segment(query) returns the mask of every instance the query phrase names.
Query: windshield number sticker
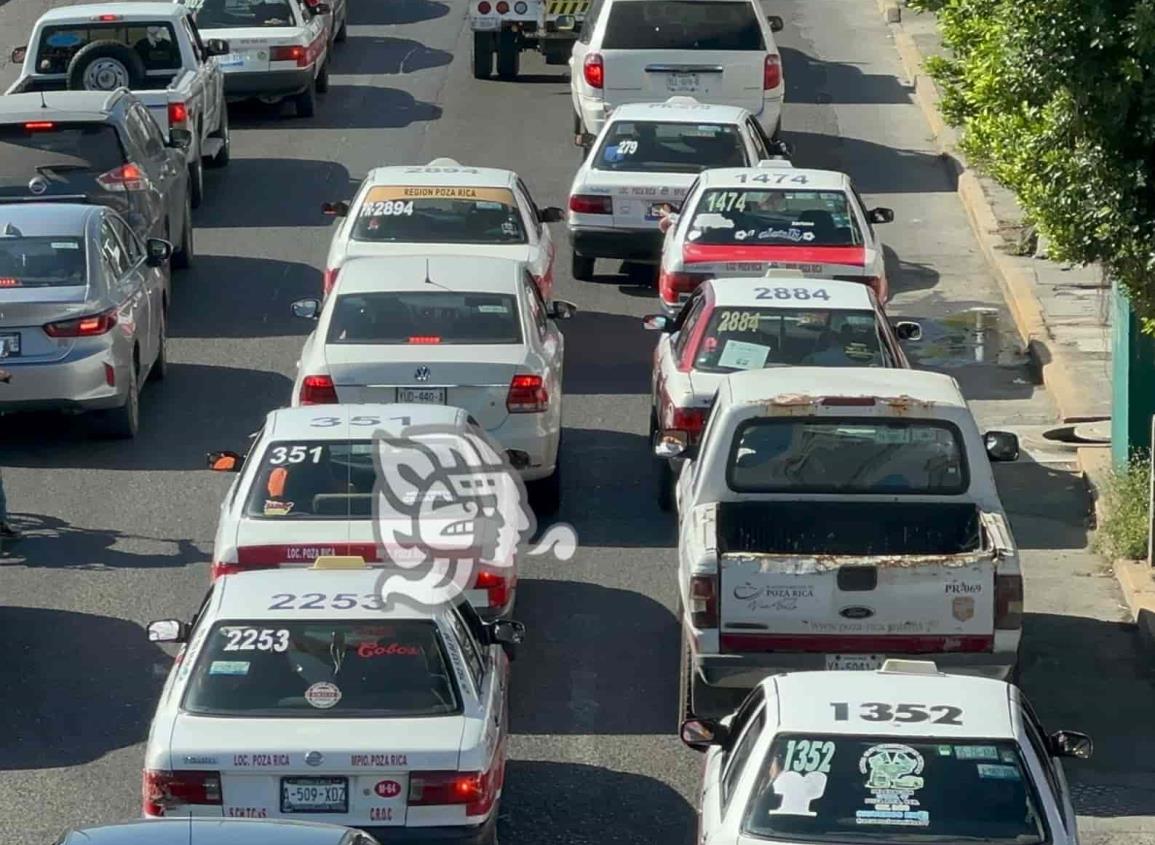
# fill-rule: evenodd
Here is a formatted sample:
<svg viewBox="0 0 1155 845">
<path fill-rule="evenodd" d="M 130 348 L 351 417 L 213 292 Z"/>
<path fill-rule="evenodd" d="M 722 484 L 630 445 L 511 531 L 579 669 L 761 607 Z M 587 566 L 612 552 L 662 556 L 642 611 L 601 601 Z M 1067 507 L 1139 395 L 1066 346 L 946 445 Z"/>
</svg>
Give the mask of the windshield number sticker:
<svg viewBox="0 0 1155 845">
<path fill-rule="evenodd" d="M 285 592 L 272 595 L 272 600 L 267 609 L 272 610 L 350 610 L 358 607 L 369 610 L 385 610 L 385 603 L 379 592 L 360 595 L 353 593 L 341 593 L 330 595 L 319 593 L 291 594 Z"/>
<path fill-rule="evenodd" d="M 354 416 L 349 419 L 349 425 L 360 426 L 370 426 L 382 424 L 383 418 L 371 416 Z M 340 425 L 342 418 L 328 416 L 313 418 L 310 423 L 310 427 L 334 427 Z M 388 417 L 387 419 L 401 422 L 402 426 L 408 427 L 411 423 L 411 417 L 407 416 Z"/>
<path fill-rule="evenodd" d="M 706 201 L 707 210 L 712 213 L 724 213 L 736 210 L 745 212 L 746 200 L 746 192 L 734 191 L 720 191 L 710 194 Z"/>
<path fill-rule="evenodd" d="M 835 751 L 835 745 L 832 741 L 810 740 L 792 740 L 787 741 L 787 749 L 783 765 L 783 770 L 804 773 L 816 772 L 829 773 L 830 769 L 830 763 Z"/>
<path fill-rule="evenodd" d="M 717 330 L 719 332 L 752 332 L 757 331 L 762 316 L 757 312 L 749 312 L 729 311 L 722 314 Z"/>
<path fill-rule="evenodd" d="M 759 173 L 754 175 L 740 174 L 737 178 L 740 183 L 757 182 L 764 184 L 773 184 L 780 185 L 785 183 L 798 184 L 810 184 L 807 176 L 799 174 L 791 176 L 789 173 L 775 174 Z"/>
<path fill-rule="evenodd" d="M 312 463 L 320 463 L 323 453 L 323 446 L 308 448 L 302 445 L 295 445 L 291 447 L 279 446 L 271 448 L 268 463 L 275 465 L 279 465 L 287 463 L 294 464 L 303 463 L 307 457 L 312 456 Z"/>
<path fill-rule="evenodd" d="M 781 300 L 790 299 L 807 300 L 814 299 L 829 301 L 830 297 L 828 291 L 822 288 L 789 288 L 779 287 L 773 288 L 755 287 L 756 299 L 761 300 L 776 299 Z"/>
<path fill-rule="evenodd" d="M 222 651 L 251 651 L 255 650 L 281 652 L 287 651 L 289 644 L 289 631 L 285 629 L 278 629 L 234 628 L 221 631 L 228 640 Z"/>
<path fill-rule="evenodd" d="M 934 705 L 870 703 L 864 703 L 859 706 L 858 718 L 865 721 L 882 722 L 913 723 L 931 721 L 936 724 L 961 725 L 962 708 L 946 705 Z M 850 706 L 848 702 L 832 702 L 835 721 L 848 721 Z"/>
<path fill-rule="evenodd" d="M 638 151 L 638 140 L 622 140 L 617 145 L 617 153 L 623 156 L 632 155 Z"/>
<path fill-rule="evenodd" d="M 389 216 L 411 216 L 413 212 L 413 202 L 401 200 L 387 200 L 367 203 L 362 210 L 361 216 L 366 217 Z"/>
</svg>

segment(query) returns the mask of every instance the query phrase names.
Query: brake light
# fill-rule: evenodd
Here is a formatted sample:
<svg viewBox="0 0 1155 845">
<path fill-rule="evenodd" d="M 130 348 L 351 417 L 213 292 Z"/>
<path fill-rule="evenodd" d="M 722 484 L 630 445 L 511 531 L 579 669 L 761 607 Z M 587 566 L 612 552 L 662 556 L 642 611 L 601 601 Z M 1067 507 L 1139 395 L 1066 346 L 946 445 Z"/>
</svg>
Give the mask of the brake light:
<svg viewBox="0 0 1155 845">
<path fill-rule="evenodd" d="M 440 344 L 441 340 L 440 336 L 412 336 L 408 338 L 408 343 L 414 345 L 433 345 Z"/>
<path fill-rule="evenodd" d="M 483 15 L 488 15 L 492 9 L 491 4 L 484 1 L 479 3 L 477 8 L 478 14 Z"/>
<path fill-rule="evenodd" d="M 108 333 L 118 322 L 118 313 L 116 307 L 101 313 L 47 324 L 43 326 L 44 332 L 52 338 L 67 338 L 99 336 Z"/>
<path fill-rule="evenodd" d="M 1023 587 L 1021 575 L 996 575 L 995 582 L 995 628 L 999 630 L 1017 630 L 1022 628 L 1023 606 Z"/>
<path fill-rule="evenodd" d="M 509 413 L 532 413 L 543 412 L 548 409 L 549 399 L 548 392 L 544 385 L 542 377 L 538 375 L 520 374 L 514 376 L 511 382 L 507 397 L 507 409 Z"/>
<path fill-rule="evenodd" d="M 277 564 L 272 563 L 266 564 L 244 564 L 219 562 L 214 561 L 211 566 L 211 580 L 214 581 L 221 577 L 242 572 L 278 568 Z"/>
<path fill-rule="evenodd" d="M 509 4 L 504 0 L 500 0 L 496 5 L 496 10 L 499 14 L 503 15 L 509 13 Z"/>
<path fill-rule="evenodd" d="M 592 53 L 585 58 L 583 65 L 583 75 L 586 82 L 591 88 L 598 89 L 602 89 L 604 85 L 604 63 L 600 54 Z"/>
<path fill-rule="evenodd" d="M 97 183 L 106 190 L 120 192 L 128 192 L 145 190 L 147 186 L 147 179 L 139 167 L 133 163 L 129 162 L 115 169 L 102 174 L 96 178 Z"/>
<path fill-rule="evenodd" d="M 46 121 L 38 121 L 34 122 L 28 122 L 24 124 L 24 129 L 30 131 L 36 131 L 53 130 L 56 124 L 54 122 Z"/>
<path fill-rule="evenodd" d="M 718 608 L 717 577 L 713 575 L 692 575 L 690 582 L 690 601 L 691 623 L 694 628 L 699 630 L 718 627 Z"/>
<path fill-rule="evenodd" d="M 782 76 L 781 60 L 779 56 L 775 54 L 771 54 L 766 56 L 764 63 L 764 73 L 763 84 L 764 90 L 769 90 L 776 89 L 781 84 Z"/>
<path fill-rule="evenodd" d="M 875 397 L 870 397 L 826 397 L 821 399 L 819 404 L 825 406 L 842 406 L 846 407 L 855 406 L 873 406 L 877 403 Z"/>
<path fill-rule="evenodd" d="M 418 771 L 410 773 L 408 806 L 466 805 L 466 816 L 484 815 L 493 807 L 497 789 L 497 773 L 493 770 L 487 772 Z"/>
<path fill-rule="evenodd" d="M 120 15 L 114 14 L 100 14 L 93 19 L 101 22 L 111 22 L 118 21 L 122 19 Z"/>
<path fill-rule="evenodd" d="M 707 419 L 708 409 L 704 408 L 682 408 L 674 407 L 669 425 L 665 427 L 665 431 L 680 431 L 688 434 L 692 443 L 702 433 Z"/>
<path fill-rule="evenodd" d="M 168 104 L 168 118 L 170 126 L 177 127 L 183 126 L 188 121 L 188 110 L 186 104 L 182 102 L 174 102 Z"/>
<path fill-rule="evenodd" d="M 142 799 L 143 813 L 147 816 L 164 816 L 168 808 L 185 805 L 222 805 L 220 773 L 215 771 L 171 771 L 146 769 L 142 775 Z"/>
<path fill-rule="evenodd" d="M 486 589 L 488 598 L 487 604 L 489 608 L 496 609 L 504 607 L 508 602 L 510 590 L 509 579 L 492 571 L 482 570 L 478 574 L 475 584 L 476 589 Z"/>
<path fill-rule="evenodd" d="M 332 290 L 336 283 L 340 268 L 327 269 L 324 271 L 323 280 L 323 292 L 326 296 Z"/>
<path fill-rule="evenodd" d="M 10 277 L 4 277 L 0 279 L 0 287 L 13 287 L 20 286 L 20 282 L 18 279 Z"/>
<path fill-rule="evenodd" d="M 612 198 L 608 196 L 575 194 L 569 198 L 569 209 L 575 213 L 592 214 L 612 214 Z"/>
<path fill-rule="evenodd" d="M 339 400 L 337 396 L 332 378 L 327 375 L 310 375 L 303 378 L 300 394 L 300 405 L 337 404 Z"/>
<path fill-rule="evenodd" d="M 270 61 L 278 62 L 287 61 L 294 61 L 298 67 L 304 67 L 308 66 L 308 53 L 305 47 L 298 45 L 289 45 L 285 46 L 275 46 L 270 49 Z"/>
<path fill-rule="evenodd" d="M 661 299 L 670 304 L 676 304 L 679 298 L 678 294 L 691 293 L 704 281 L 708 280 L 710 276 L 703 274 L 661 270 L 659 274 L 659 292 Z"/>
</svg>

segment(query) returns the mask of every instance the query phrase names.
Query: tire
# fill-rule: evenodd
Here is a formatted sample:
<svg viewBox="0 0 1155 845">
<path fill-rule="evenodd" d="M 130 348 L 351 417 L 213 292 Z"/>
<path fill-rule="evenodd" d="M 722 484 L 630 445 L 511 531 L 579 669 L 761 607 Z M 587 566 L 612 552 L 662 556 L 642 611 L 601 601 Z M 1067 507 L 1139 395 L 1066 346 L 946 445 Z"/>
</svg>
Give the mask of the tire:
<svg viewBox="0 0 1155 845">
<path fill-rule="evenodd" d="M 329 66 L 331 61 L 327 58 L 316 80 L 316 92 L 322 94 L 327 93 L 329 89 Z"/>
<path fill-rule="evenodd" d="M 162 310 L 158 341 L 158 349 L 157 356 L 150 369 L 148 379 L 155 382 L 163 381 L 167 375 L 167 305 Z"/>
<path fill-rule="evenodd" d="M 495 47 L 495 39 L 493 33 L 483 32 L 473 32 L 473 51 L 472 55 L 473 67 L 473 75 L 475 79 L 488 79 L 492 76 Z"/>
<path fill-rule="evenodd" d="M 562 475 L 559 450 L 558 461 L 553 474 L 547 478 L 532 482 L 527 491 L 530 497 L 532 507 L 539 517 L 546 517 L 555 515 L 560 508 L 561 500 Z"/>
<path fill-rule="evenodd" d="M 125 404 L 117 408 L 99 412 L 98 422 L 100 431 L 106 436 L 117 439 L 132 439 L 139 433 L 139 392 L 138 375 L 134 366 L 129 373 L 129 385 Z"/>
<path fill-rule="evenodd" d="M 203 202 L 204 196 L 204 172 L 203 163 L 199 155 L 188 165 L 189 177 L 189 188 L 188 186 L 190 204 L 191 208 L 195 209 L 200 207 Z"/>
<path fill-rule="evenodd" d="M 746 691 L 742 690 L 707 685 L 691 667 L 688 680 L 690 707 L 694 718 L 719 719 L 731 714 L 745 697 Z"/>
<path fill-rule="evenodd" d="M 142 88 L 145 77 L 145 67 L 142 59 L 133 49 L 121 43 L 107 40 L 94 42 L 80 49 L 69 62 L 67 70 L 69 90 L 113 91 L 120 87 L 135 89 Z"/>
<path fill-rule="evenodd" d="M 586 257 L 573 253 L 571 259 L 571 274 L 575 280 L 588 281 L 592 280 L 594 276 L 595 266 L 595 259 Z"/>
<path fill-rule="evenodd" d="M 297 113 L 297 118 L 310 118 L 315 115 L 316 105 L 316 93 L 314 85 L 310 85 L 308 89 L 293 98 Z"/>
<path fill-rule="evenodd" d="M 691 690 L 690 692 L 692 668 L 690 657 L 690 650 L 683 632 L 681 639 L 678 697 L 678 720 L 676 730 L 680 731 L 681 723 L 692 715 Z"/>
<path fill-rule="evenodd" d="M 229 118 L 227 104 L 222 100 L 220 108 L 221 112 L 218 129 L 210 137 L 222 139 L 222 146 L 216 155 L 206 160 L 207 165 L 213 168 L 222 168 L 228 165 L 231 159 L 231 134 L 229 126 Z"/>
<path fill-rule="evenodd" d="M 550 66 L 558 66 L 568 64 L 568 60 L 572 51 L 572 46 L 569 42 L 547 41 L 544 51 L 545 63 Z"/>
<path fill-rule="evenodd" d="M 517 41 L 517 34 L 512 31 L 500 31 L 497 37 L 497 74 L 500 79 L 507 80 L 517 79 L 519 71 L 520 50 Z"/>
<path fill-rule="evenodd" d="M 660 510 L 667 513 L 672 512 L 675 508 L 676 502 L 675 489 L 676 479 L 669 461 L 665 459 L 659 459 L 656 499 Z"/>
<path fill-rule="evenodd" d="M 192 265 L 195 248 L 191 213 L 191 207 L 186 204 L 185 218 L 182 228 L 181 242 L 179 246 L 175 246 L 172 258 L 172 265 L 177 269 L 186 270 Z"/>
<path fill-rule="evenodd" d="M 341 25 L 335 36 L 334 41 L 338 43 L 343 43 L 347 41 L 348 35 L 348 28 L 347 11 L 342 20 Z"/>
</svg>

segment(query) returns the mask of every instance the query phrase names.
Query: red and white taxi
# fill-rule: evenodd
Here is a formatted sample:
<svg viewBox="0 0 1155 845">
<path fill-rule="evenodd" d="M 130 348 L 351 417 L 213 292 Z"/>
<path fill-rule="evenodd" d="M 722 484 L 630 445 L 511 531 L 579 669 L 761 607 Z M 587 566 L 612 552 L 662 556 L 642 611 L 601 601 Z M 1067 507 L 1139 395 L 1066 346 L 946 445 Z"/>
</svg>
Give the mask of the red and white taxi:
<svg viewBox="0 0 1155 845">
<path fill-rule="evenodd" d="M 911 367 L 900 342 L 921 338 L 920 324 L 909 321 L 890 322 L 870 287 L 850 282 L 808 279 L 791 270 L 770 270 L 765 277 L 712 279 L 699 286 L 675 318 L 655 314 L 644 319 L 645 328 L 662 332 L 654 353 L 650 433 L 653 444 L 677 430 L 692 444 L 700 437 L 718 386 L 727 374 L 743 370 L 788 366 L 814 366 L 906 368 Z M 672 507 L 673 467 L 664 459 L 659 466 L 658 502 L 664 511 Z"/>
<path fill-rule="evenodd" d="M 846 174 L 840 172 L 794 168 L 787 160 L 769 159 L 752 168 L 706 170 L 690 190 L 679 214 L 669 215 L 662 224 L 665 231 L 658 287 L 664 311 L 672 316 L 701 282 L 715 277 L 760 276 L 770 269 L 786 269 L 807 277 L 867 283 L 884 305 L 889 298 L 882 245 L 872 227 L 895 219 L 890 208 L 867 209 Z"/>
<path fill-rule="evenodd" d="M 514 171 L 465 166 L 452 159 L 439 158 L 423 166 L 388 166 L 371 170 L 351 202 L 324 203 L 322 212 L 340 219 L 332 239 L 324 273 L 324 294 L 330 293 L 342 265 L 351 258 L 366 257 L 469 255 L 508 258 L 526 263 L 545 301 L 551 299 L 556 245 L 547 224 L 564 221 L 564 211 L 555 207 L 538 208 L 523 180 Z"/>
</svg>

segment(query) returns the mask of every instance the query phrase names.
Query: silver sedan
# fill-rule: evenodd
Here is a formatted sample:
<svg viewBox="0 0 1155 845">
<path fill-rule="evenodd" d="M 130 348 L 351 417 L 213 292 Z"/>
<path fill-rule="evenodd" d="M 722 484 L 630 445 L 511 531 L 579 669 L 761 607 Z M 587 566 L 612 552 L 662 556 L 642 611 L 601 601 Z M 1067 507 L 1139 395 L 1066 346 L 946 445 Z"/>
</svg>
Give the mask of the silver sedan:
<svg viewBox="0 0 1155 845">
<path fill-rule="evenodd" d="M 98 827 L 68 831 L 58 841 L 58 845 L 271 845 L 379 845 L 373 837 L 343 826 L 290 820 L 284 821 L 232 818 L 222 819 L 184 819 L 138 820 Z"/>
<path fill-rule="evenodd" d="M 49 203 L 0 205 L 0 367 L 12 374 L 9 383 L 0 387 L 0 413 L 30 410 L 94 411 L 103 432 L 116 437 L 134 437 L 139 429 L 139 390 L 146 378 L 163 379 L 166 367 L 165 348 L 167 308 L 170 300 L 169 243 L 159 239 L 141 240 L 115 211 L 105 206 Z"/>
</svg>

